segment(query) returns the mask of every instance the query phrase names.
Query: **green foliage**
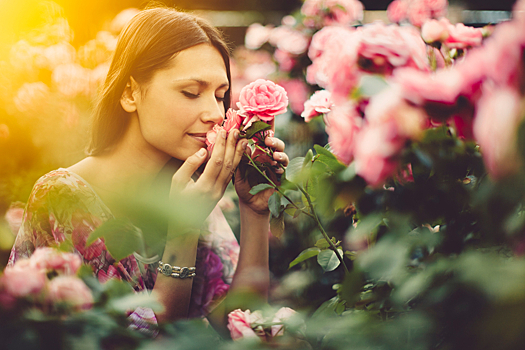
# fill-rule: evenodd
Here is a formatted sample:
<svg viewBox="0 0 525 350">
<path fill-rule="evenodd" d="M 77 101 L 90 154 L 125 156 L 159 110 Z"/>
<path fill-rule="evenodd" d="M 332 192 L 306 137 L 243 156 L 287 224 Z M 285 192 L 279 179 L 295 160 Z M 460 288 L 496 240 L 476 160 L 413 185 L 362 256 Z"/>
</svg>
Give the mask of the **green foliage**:
<svg viewBox="0 0 525 350">
<path fill-rule="evenodd" d="M 142 231 L 134 225 L 129 220 L 128 219 L 116 219 L 108 220 L 91 233 L 86 243 L 88 246 L 99 238 L 104 238 L 108 251 L 115 260 L 119 261 L 135 252 L 145 255 L 144 250 L 144 242 L 143 240 Z"/>
</svg>

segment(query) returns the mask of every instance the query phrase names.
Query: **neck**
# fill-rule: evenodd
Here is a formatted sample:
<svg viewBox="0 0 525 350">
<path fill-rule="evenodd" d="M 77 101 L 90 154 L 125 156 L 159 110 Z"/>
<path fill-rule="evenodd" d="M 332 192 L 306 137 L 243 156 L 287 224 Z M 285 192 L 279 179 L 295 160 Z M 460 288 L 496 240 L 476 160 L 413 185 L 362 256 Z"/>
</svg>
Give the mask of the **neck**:
<svg viewBox="0 0 525 350">
<path fill-rule="evenodd" d="M 108 196 L 129 197 L 140 196 L 156 188 L 159 182 L 167 176 L 172 176 L 182 163 L 181 161 L 173 158 L 150 145 L 142 136 L 137 118 L 130 116 L 131 120 L 128 129 L 118 144 L 106 154 L 89 157 L 69 168 L 73 171 L 77 171 L 92 185 L 100 192 L 105 192 Z"/>
</svg>

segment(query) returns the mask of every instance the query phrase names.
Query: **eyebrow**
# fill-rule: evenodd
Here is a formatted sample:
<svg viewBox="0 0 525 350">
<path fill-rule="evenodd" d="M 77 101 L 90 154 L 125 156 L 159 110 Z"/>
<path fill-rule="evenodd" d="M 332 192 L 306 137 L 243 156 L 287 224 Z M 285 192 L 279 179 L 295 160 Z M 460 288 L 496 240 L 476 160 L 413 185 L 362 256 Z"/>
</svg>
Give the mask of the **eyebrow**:
<svg viewBox="0 0 525 350">
<path fill-rule="evenodd" d="M 196 82 L 200 85 L 204 87 L 207 87 L 211 84 L 208 82 L 198 78 L 185 78 L 181 79 L 178 79 L 173 82 L 193 81 Z M 219 86 L 219 89 L 224 88 L 228 88 L 230 87 L 229 83 L 224 83 Z"/>
</svg>

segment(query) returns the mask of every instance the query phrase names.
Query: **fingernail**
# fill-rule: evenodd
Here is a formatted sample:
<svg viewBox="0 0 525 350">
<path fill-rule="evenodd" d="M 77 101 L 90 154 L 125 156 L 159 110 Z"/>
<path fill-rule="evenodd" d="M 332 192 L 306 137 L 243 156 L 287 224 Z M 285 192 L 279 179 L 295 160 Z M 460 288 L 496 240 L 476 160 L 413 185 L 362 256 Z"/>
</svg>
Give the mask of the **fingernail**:
<svg viewBox="0 0 525 350">
<path fill-rule="evenodd" d="M 272 138 L 272 143 L 271 141 L 272 145 L 272 146 L 276 146 L 276 140 Z"/>
<path fill-rule="evenodd" d="M 241 146 L 245 149 L 246 149 L 248 145 L 248 141 L 244 141 L 243 145 Z"/>
<path fill-rule="evenodd" d="M 234 130 L 234 136 L 236 140 L 240 138 L 239 137 L 240 134 L 238 130 Z"/>
<path fill-rule="evenodd" d="M 222 138 L 226 138 L 227 133 L 226 130 L 221 130 L 220 134 Z"/>
<path fill-rule="evenodd" d="M 200 157 L 201 157 L 205 156 L 207 152 L 206 151 L 204 148 L 202 148 L 198 151 L 197 155 Z"/>
</svg>

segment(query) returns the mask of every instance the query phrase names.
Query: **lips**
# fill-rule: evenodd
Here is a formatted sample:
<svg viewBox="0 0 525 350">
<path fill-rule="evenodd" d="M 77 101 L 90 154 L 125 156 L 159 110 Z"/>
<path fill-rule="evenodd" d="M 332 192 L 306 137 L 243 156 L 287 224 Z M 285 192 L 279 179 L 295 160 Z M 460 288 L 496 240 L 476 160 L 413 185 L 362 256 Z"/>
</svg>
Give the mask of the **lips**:
<svg viewBox="0 0 525 350">
<path fill-rule="evenodd" d="M 188 135 L 200 142 L 202 143 L 206 143 L 206 137 L 207 133 L 189 133 Z"/>
</svg>

